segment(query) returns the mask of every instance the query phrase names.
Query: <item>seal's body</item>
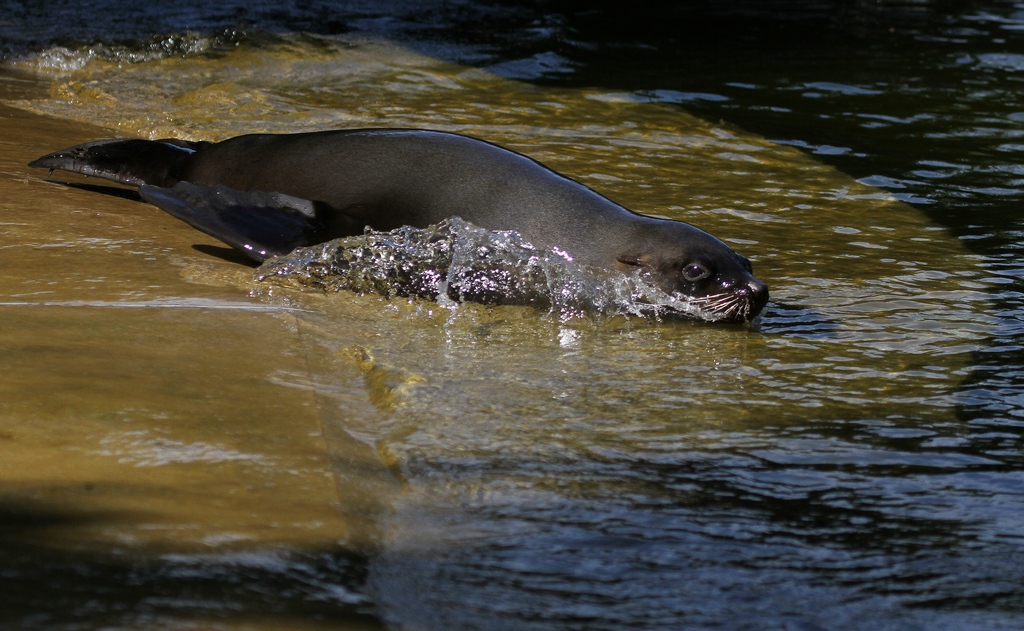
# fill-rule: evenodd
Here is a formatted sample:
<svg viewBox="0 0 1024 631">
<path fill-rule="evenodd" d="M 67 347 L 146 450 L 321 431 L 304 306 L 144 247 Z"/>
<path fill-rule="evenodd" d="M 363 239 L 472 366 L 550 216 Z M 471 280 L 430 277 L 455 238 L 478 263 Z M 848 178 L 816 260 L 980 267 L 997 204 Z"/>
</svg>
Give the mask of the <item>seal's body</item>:
<svg viewBox="0 0 1024 631">
<path fill-rule="evenodd" d="M 259 261 L 300 247 L 361 233 L 366 225 L 382 232 L 406 225 L 422 228 L 456 216 L 489 230 L 515 230 L 537 247 L 558 247 L 580 263 L 603 268 L 644 269 L 662 289 L 698 298 L 717 296 L 730 321 L 755 318 L 768 300 L 767 286 L 752 276 L 749 262 L 715 237 L 687 223 L 639 215 L 523 155 L 480 140 L 457 134 L 410 129 L 364 129 L 278 135 L 247 135 L 216 143 L 169 140 L 100 140 L 51 154 L 32 162 L 29 166 L 72 171 L 138 186 L 143 198 Z"/>
</svg>

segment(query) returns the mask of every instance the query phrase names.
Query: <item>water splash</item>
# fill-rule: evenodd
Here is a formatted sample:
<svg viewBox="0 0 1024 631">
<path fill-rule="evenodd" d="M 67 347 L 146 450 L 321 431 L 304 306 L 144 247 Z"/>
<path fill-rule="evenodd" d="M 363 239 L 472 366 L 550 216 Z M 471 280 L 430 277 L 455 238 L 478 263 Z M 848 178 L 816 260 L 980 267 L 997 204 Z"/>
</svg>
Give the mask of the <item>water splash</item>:
<svg viewBox="0 0 1024 631">
<path fill-rule="evenodd" d="M 210 34 L 187 32 L 154 37 L 138 42 L 108 42 L 100 41 L 67 45 L 56 44 L 40 52 L 13 59 L 13 65 L 56 74 L 68 74 L 81 70 L 95 60 L 122 66 L 128 64 L 139 64 L 177 57 L 184 58 L 199 55 L 218 55 L 258 38 L 269 39 L 272 35 L 260 33 L 255 34 L 243 29 L 229 28 Z"/>
<path fill-rule="evenodd" d="M 627 274 L 580 265 L 558 247 L 545 250 L 533 246 L 514 231 L 487 231 L 455 217 L 424 229 L 403 227 L 387 233 L 368 230 L 363 234 L 296 250 L 288 255 L 267 260 L 255 273 L 258 282 L 274 279 L 296 286 L 331 292 L 343 290 L 394 297 L 405 296 L 433 299 L 450 309 L 464 301 L 503 305 L 530 305 L 550 311 L 563 322 L 574 318 L 628 315 L 660 319 L 681 317 L 713 321 L 722 317 L 700 309 L 688 296 L 671 295 L 652 285 L 641 273 Z"/>
</svg>

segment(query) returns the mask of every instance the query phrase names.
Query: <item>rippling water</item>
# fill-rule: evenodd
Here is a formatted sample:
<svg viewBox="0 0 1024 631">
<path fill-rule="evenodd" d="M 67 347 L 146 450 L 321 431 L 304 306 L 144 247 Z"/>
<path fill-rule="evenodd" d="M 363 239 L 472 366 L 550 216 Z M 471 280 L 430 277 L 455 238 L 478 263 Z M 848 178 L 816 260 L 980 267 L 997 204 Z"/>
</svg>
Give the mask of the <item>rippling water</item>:
<svg viewBox="0 0 1024 631">
<path fill-rule="evenodd" d="M 381 486 L 370 551 L 281 559 L 257 548 L 258 562 L 185 555 L 156 572 L 136 569 L 137 584 L 182 602 L 161 605 L 166 625 L 183 627 L 190 582 L 236 581 L 266 595 L 259 606 L 231 591 L 224 610 L 302 612 L 285 622 L 323 623 L 355 611 L 391 628 L 540 629 L 588 628 L 1013 629 L 1024 623 L 1024 486 L 1020 438 L 1024 394 L 1019 249 L 1021 180 L 1017 165 L 1024 5 L 993 2 L 946 14 L 930 3 L 724 9 L 659 7 L 660 23 L 644 12 L 543 13 L 528 6 L 419 10 L 399 4 L 383 9 L 325 4 L 281 11 L 257 2 L 223 7 L 222 11 L 146 9 L 122 26 L 79 19 L 57 35 L 29 8 L 10 8 L 3 23 L 6 77 L 32 77 L 41 87 L 7 95 L 6 103 L 38 113 L 108 126 L 119 134 L 217 139 L 243 133 L 378 125 L 424 127 L 469 133 L 523 151 L 636 210 L 694 222 L 750 257 L 773 297 L 758 328 L 670 322 L 628 315 L 604 319 L 527 307 L 460 305 L 348 292 L 322 293 L 251 281 L 232 261 L 183 262 L 182 282 L 216 284 L 258 308 L 287 310 L 298 334 L 286 353 L 304 360 L 304 371 L 265 362 L 267 384 L 313 393 L 342 493 L 365 474 L 343 459 L 350 441 L 369 447 L 395 488 Z M 95 449 L 155 469 L 170 461 L 270 463 L 247 451 L 218 447 L 217 434 L 188 442 L 141 432 Z M 134 595 L 81 588 L 64 620 L 88 619 L 87 604 L 128 626 L 145 619 Z M 110 282 L 111 300 L 163 302 L 169 289 Z M 128 245 L 106 242 L 87 252 L 89 265 Z M 20 227 L 5 234 L 19 245 L 31 240 Z M 23 560 L 12 576 L 25 581 L 33 567 Z M 33 299 L 9 297 L 11 310 Z"/>
</svg>

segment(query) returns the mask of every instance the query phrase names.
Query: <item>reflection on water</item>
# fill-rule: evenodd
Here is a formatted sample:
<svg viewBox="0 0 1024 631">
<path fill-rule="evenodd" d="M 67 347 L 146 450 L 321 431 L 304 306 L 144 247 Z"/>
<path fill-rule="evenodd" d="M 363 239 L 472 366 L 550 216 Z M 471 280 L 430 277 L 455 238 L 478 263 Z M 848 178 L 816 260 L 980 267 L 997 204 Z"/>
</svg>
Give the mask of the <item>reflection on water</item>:
<svg viewBox="0 0 1024 631">
<path fill-rule="evenodd" d="M 122 134 L 219 139 L 240 133 L 376 125 L 430 127 L 475 135 L 521 150 L 636 210 L 686 220 L 717 234 L 749 256 L 774 296 L 757 330 L 621 316 L 564 318 L 526 307 L 455 304 L 343 292 L 324 294 L 251 281 L 251 269 L 188 247 L 205 238 L 142 203 L 40 183 L 22 166 L 29 158 L 98 133 L 21 114 L 34 131 L 10 129 L 14 153 L 0 165 L 8 207 L 0 230 L 2 347 L 8 357 L 0 448 L 27 463 L 20 487 L 4 505 L 31 526 L 7 528 L 10 539 L 31 542 L 32 557 L 2 548 L 17 580 L 40 574 L 97 603 L 71 598 L 55 622 L 72 629 L 92 605 L 123 627 L 219 624 L 225 628 L 342 628 L 358 622 L 404 628 L 879 628 L 1013 628 L 1022 602 L 1020 427 L 1005 419 L 963 417 L 969 406 L 1019 408 L 998 389 L 964 387 L 988 341 L 1018 320 L 1018 310 L 993 310 L 991 287 L 1015 279 L 1015 263 L 974 254 L 919 212 L 802 154 L 733 127 L 691 117 L 665 102 L 718 102 L 706 91 L 539 88 L 364 38 L 256 33 L 192 39 L 168 54 L 152 48 L 51 47 L 13 63 L 19 73 L 35 67 L 50 93 L 23 91 L 6 100 L 38 113 L 109 126 Z M 799 85 L 823 98 L 873 98 L 874 87 L 816 77 Z M 4 619 L 23 626 L 43 606 L 4 597 Z M 73 472 L 49 464 L 58 456 L 74 463 Z M 97 586 L 82 577 L 90 570 L 106 578 Z"/>
</svg>

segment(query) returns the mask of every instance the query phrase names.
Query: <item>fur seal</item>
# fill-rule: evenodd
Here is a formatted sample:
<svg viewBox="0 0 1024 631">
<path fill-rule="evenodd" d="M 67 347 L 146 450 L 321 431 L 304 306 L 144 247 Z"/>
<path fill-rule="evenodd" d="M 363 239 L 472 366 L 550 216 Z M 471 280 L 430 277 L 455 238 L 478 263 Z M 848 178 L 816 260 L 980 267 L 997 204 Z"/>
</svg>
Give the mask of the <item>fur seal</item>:
<svg viewBox="0 0 1024 631">
<path fill-rule="evenodd" d="M 641 269 L 662 290 L 691 297 L 717 320 L 741 322 L 756 317 L 768 301 L 768 287 L 753 276 L 750 262 L 715 237 L 687 223 L 637 214 L 526 156 L 485 141 L 454 133 L 412 129 L 356 129 L 307 133 L 244 135 L 216 143 L 177 140 L 109 139 L 87 143 L 40 157 L 28 166 L 64 170 L 138 186 L 140 195 L 147 201 L 259 261 L 301 247 L 362 233 L 365 226 L 385 232 L 406 225 L 422 228 L 454 216 L 488 230 L 515 230 L 537 247 L 558 247 L 582 264 L 625 271 Z"/>
</svg>

